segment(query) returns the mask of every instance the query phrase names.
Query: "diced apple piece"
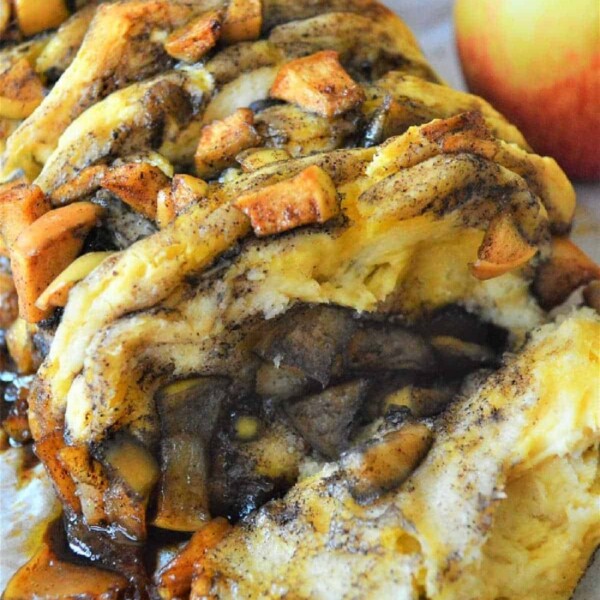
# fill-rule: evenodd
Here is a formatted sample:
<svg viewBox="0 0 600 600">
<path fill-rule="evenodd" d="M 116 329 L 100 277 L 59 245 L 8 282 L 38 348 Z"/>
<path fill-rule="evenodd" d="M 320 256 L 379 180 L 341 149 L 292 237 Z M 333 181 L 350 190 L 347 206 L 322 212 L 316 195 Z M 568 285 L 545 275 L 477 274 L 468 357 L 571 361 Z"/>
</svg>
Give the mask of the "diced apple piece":
<svg viewBox="0 0 600 600">
<path fill-rule="evenodd" d="M 245 107 L 237 110 L 225 119 L 213 122 L 203 128 L 195 156 L 196 171 L 202 177 L 212 177 L 228 166 L 235 164 L 235 158 L 241 151 L 259 144 L 261 140 L 253 125 L 253 112 Z"/>
<path fill-rule="evenodd" d="M 55 307 L 64 307 L 67 303 L 70 290 L 80 281 L 86 277 L 113 252 L 91 252 L 81 256 L 74 261 L 62 272 L 52 282 L 44 291 L 35 303 L 36 307 L 43 311 L 49 310 Z"/>
<path fill-rule="evenodd" d="M 294 427 L 311 446 L 321 454 L 331 460 L 339 458 L 340 454 L 348 448 L 351 435 L 356 426 L 357 415 L 364 403 L 368 393 L 369 387 L 368 381 L 363 379 L 356 380 L 332 386 L 322 391 L 284 402 L 282 406 L 285 413 Z"/>
<path fill-rule="evenodd" d="M 379 495 L 395 488 L 408 478 L 427 454 L 433 442 L 433 434 L 430 428 L 423 423 L 408 421 L 395 430 L 385 433 L 381 439 L 372 441 L 364 447 L 348 452 L 342 459 L 342 465 L 350 484 L 351 492 L 359 503 L 368 503 L 376 499 Z"/>
<path fill-rule="evenodd" d="M 0 117 L 15 119 L 23 119 L 28 117 L 42 101 L 44 97 L 44 88 L 42 82 L 29 63 L 24 57 L 15 62 L 6 70 L 0 73 Z"/>
<path fill-rule="evenodd" d="M 16 573 L 9 582 L 3 596 L 4 600 L 23 600 L 27 598 L 41 600 L 48 600 L 60 598 L 84 598 L 88 600 L 105 600 L 124 597 L 129 585 L 125 577 L 112 571 L 103 570 L 93 566 L 70 563 L 59 557 L 51 548 L 45 540 L 32 558 L 23 566 Z"/>
<path fill-rule="evenodd" d="M 66 1 L 64 0 L 45 0 L 42 2 L 33 2 L 30 0 L 13 0 L 13 3 L 17 21 L 19 28 L 25 36 L 30 36 L 48 29 L 52 29 L 57 27 L 70 16 Z"/>
<path fill-rule="evenodd" d="M 177 208 L 182 208 L 199 199 L 206 196 L 208 189 L 208 184 L 203 180 L 189 175 L 179 174 L 174 176 L 172 181 L 171 188 L 175 203 Z"/>
<path fill-rule="evenodd" d="M 577 246 L 567 238 L 555 237 L 552 240 L 552 250 L 550 258 L 538 268 L 533 285 L 533 289 L 542 307 L 549 310 L 565 301 L 573 291 L 595 279 L 600 279 L 600 267 Z"/>
<path fill-rule="evenodd" d="M 230 0 L 227 7 L 222 26 L 222 37 L 225 42 L 231 44 L 244 41 L 250 41 L 258 39 L 260 36 L 262 24 L 262 0 Z"/>
<path fill-rule="evenodd" d="M 492 220 L 490 224 L 478 253 L 478 260 L 472 265 L 471 270 L 474 276 L 482 280 L 494 278 L 521 267 L 534 257 L 538 250 L 535 246 L 530 245 L 522 236 L 515 225 L 511 216 L 505 213 L 501 213 Z"/>
<path fill-rule="evenodd" d="M 360 328 L 350 338 L 347 349 L 347 357 L 348 365 L 352 370 L 360 372 L 376 372 L 380 370 L 395 371 L 412 371 L 426 373 L 438 373 L 439 365 L 435 354 L 428 340 L 422 335 L 399 325 L 384 325 L 372 323 Z"/>
<path fill-rule="evenodd" d="M 394 411 L 404 408 L 408 409 L 415 418 L 427 418 L 440 414 L 446 407 L 458 391 L 445 384 L 431 387 L 421 387 L 413 385 L 407 385 L 385 396 L 382 401 L 381 410 L 381 414 L 389 414 Z"/>
<path fill-rule="evenodd" d="M 179 531 L 195 531 L 201 529 L 210 519 L 209 479 L 211 467 L 209 448 L 222 406 L 227 400 L 229 383 L 228 379 L 217 377 L 199 377 L 171 383 L 157 393 L 156 402 L 161 424 L 161 437 L 160 448 L 162 476 L 158 487 L 156 513 L 153 524 L 162 528 Z"/>
<path fill-rule="evenodd" d="M 327 118 L 332 118 L 353 108 L 365 100 L 365 93 L 361 86 L 354 82 L 339 62 L 339 55 L 336 51 L 325 50 L 309 56 L 293 60 L 282 66 L 279 71 L 270 92 L 271 97 L 294 103 L 309 111 L 317 113 Z"/>
<path fill-rule="evenodd" d="M 258 191 L 240 196 L 235 205 L 249 217 L 256 236 L 265 236 L 289 230 L 299 226 L 315 223 L 323 223 L 340 213 L 335 186 L 330 176 L 320 167 L 313 165 L 292 178 L 266 187 Z"/>
<path fill-rule="evenodd" d="M 163 600 L 172 600 L 185 597 L 190 593 L 195 563 L 202 559 L 205 552 L 218 544 L 230 530 L 230 526 L 225 518 L 216 518 L 208 523 L 194 534 L 186 546 L 168 563 L 157 572 L 154 579 L 160 596 Z"/>
<path fill-rule="evenodd" d="M 82 513 L 88 525 L 92 526 L 102 524 L 106 519 L 106 513 L 104 505 L 104 494 L 108 490 L 109 484 L 102 465 L 92 457 L 87 446 L 65 446 L 58 451 L 58 459 L 64 466 L 76 484 L 77 494 L 80 500 Z"/>
<path fill-rule="evenodd" d="M 40 188 L 35 185 L 30 185 L 21 180 L 0 186 L 0 234 L 8 246 L 12 245 L 22 231 L 51 209 L 51 204 Z"/>
<path fill-rule="evenodd" d="M 263 398 L 271 398 L 278 402 L 294 397 L 298 397 L 302 395 L 310 385 L 307 376 L 300 369 L 282 364 L 276 366 L 270 362 L 265 362 L 258 370 L 256 376 L 256 392 Z"/>
<path fill-rule="evenodd" d="M 166 156 L 153 150 L 145 150 L 139 153 L 135 153 L 122 157 L 117 164 L 140 163 L 145 163 L 158 168 L 170 179 L 173 177 L 174 171 L 173 165 Z"/>
<path fill-rule="evenodd" d="M 25 320 L 21 318 L 17 318 L 6 332 L 6 342 L 9 353 L 15 364 L 18 373 L 23 374 L 35 373 L 40 363 L 33 342 L 32 335 Z"/>
<path fill-rule="evenodd" d="M 56 188 L 50 195 L 52 200 L 55 205 L 64 205 L 83 198 L 94 193 L 100 186 L 107 169 L 105 165 L 95 165 L 83 169 L 72 179 Z"/>
<path fill-rule="evenodd" d="M 204 180 L 188 175 L 178 174 L 173 177 L 170 188 L 165 188 L 159 192 L 157 199 L 157 211 L 156 220 L 159 227 L 164 228 L 169 224 L 188 206 L 192 203 L 198 201 L 207 195 L 208 185 Z"/>
<path fill-rule="evenodd" d="M 127 486 L 130 491 L 140 497 L 146 498 L 150 493 L 160 474 L 158 464 L 146 448 L 134 439 L 119 438 L 108 443 L 103 458 L 105 463 L 109 465 L 111 469 Z"/>
<path fill-rule="evenodd" d="M 76 492 L 76 486 L 73 479 L 63 463 L 59 458 L 59 452 L 66 447 L 62 430 L 56 430 L 45 436 L 40 440 L 36 441 L 34 449 L 37 456 L 43 463 L 51 478 L 54 483 L 56 491 L 63 505 L 69 508 L 74 512 L 79 512 L 81 508 L 81 504 Z"/>
<path fill-rule="evenodd" d="M 49 312 L 41 310 L 35 306 L 35 302 L 48 286 L 78 255 L 89 232 L 96 224 L 102 212 L 100 207 L 88 202 L 79 202 L 47 212 L 21 232 L 10 250 L 11 264 L 19 300 L 19 314 L 29 322 L 38 322 L 47 316 Z"/>
<path fill-rule="evenodd" d="M 324 390 L 333 379 L 337 379 L 342 375 L 343 367 L 346 363 L 345 350 L 356 328 L 356 322 L 347 312 L 332 306 L 321 305 L 286 314 L 285 318 L 266 321 L 253 347 L 253 351 L 265 361 L 275 367 L 280 373 L 269 372 L 257 373 L 257 392 L 265 397 L 277 397 L 277 401 L 302 395 L 311 382 L 317 382 Z"/>
<path fill-rule="evenodd" d="M 110 168 L 103 176 L 101 186 L 114 194 L 135 210 L 154 220 L 156 216 L 157 197 L 160 190 L 169 184 L 169 179 L 160 168 L 144 162 L 136 162 Z"/>
<path fill-rule="evenodd" d="M 145 539 L 147 532 L 145 514 L 150 495 L 160 475 L 158 464 L 149 450 L 140 441 L 129 435 L 122 433 L 106 441 L 97 451 L 98 457 L 105 468 L 108 476 L 107 489 L 103 496 L 104 508 L 109 522 L 117 523 L 131 537 L 138 540 Z"/>
<path fill-rule="evenodd" d="M 148 500 L 147 496 L 142 497 L 132 492 L 128 485 L 123 481 L 118 478 L 114 478 L 111 482 L 103 497 L 104 503 L 105 518 L 107 522 L 116 524 L 126 535 L 132 539 L 141 541 L 147 538 L 147 530 L 146 513 Z"/>
<path fill-rule="evenodd" d="M 247 150 L 246 150 L 236 156 L 236 161 L 241 165 L 243 172 L 251 172 L 270 164 L 287 160 L 290 158 L 290 154 L 284 149 L 272 148 L 252 148 Z"/>
<path fill-rule="evenodd" d="M 191 21 L 182 27 L 177 29 L 170 34 L 164 44 L 164 48 L 169 55 L 177 59 L 192 63 L 197 61 L 208 52 L 216 45 L 221 33 L 221 16 L 220 11 L 212 10 L 204 13 Z"/>
</svg>

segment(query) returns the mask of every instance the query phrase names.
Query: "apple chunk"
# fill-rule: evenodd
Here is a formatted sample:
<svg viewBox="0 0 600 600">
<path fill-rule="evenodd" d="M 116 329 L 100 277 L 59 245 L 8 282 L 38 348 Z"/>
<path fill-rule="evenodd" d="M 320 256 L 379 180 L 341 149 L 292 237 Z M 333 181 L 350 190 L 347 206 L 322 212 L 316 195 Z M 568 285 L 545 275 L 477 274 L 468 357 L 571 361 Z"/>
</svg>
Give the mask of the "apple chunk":
<svg viewBox="0 0 600 600">
<path fill-rule="evenodd" d="M 191 588 L 194 571 L 194 566 L 207 550 L 217 545 L 229 531 L 231 527 L 226 519 L 219 517 L 209 522 L 194 534 L 185 547 L 169 562 L 158 571 L 154 578 L 161 598 L 176 598 L 188 596 Z"/>
<path fill-rule="evenodd" d="M 320 167 L 313 165 L 292 178 L 266 187 L 256 192 L 243 195 L 236 201 L 236 206 L 249 217 L 255 234 L 260 237 L 289 230 L 302 225 L 325 222 L 340 213 L 335 186 L 329 175 Z"/>
<path fill-rule="evenodd" d="M 95 165 L 82 169 L 75 177 L 53 190 L 50 195 L 52 200 L 55 205 L 63 205 L 81 199 L 94 193 L 100 186 L 107 169 L 106 165 Z"/>
<path fill-rule="evenodd" d="M 53 481 L 55 486 L 55 490 L 60 500 L 64 507 L 71 511 L 77 512 L 81 510 L 81 502 L 76 492 L 76 486 L 72 477 L 59 457 L 61 452 L 66 446 L 64 439 L 62 430 L 55 430 L 45 435 L 40 440 L 34 435 L 36 441 L 34 449 L 35 453 L 42 462 Z"/>
<path fill-rule="evenodd" d="M 339 61 L 339 54 L 334 51 L 322 51 L 312 55 L 290 61 L 281 67 L 270 91 L 271 97 L 294 103 L 307 110 L 328 118 L 333 118 L 355 107 L 365 100 L 365 92 L 348 74 L 341 65 Z"/>
<path fill-rule="evenodd" d="M 104 570 L 96 567 L 68 562 L 55 553 L 50 544 L 45 540 L 30 560 L 18 570 L 14 577 L 10 581 L 2 597 L 6 600 L 21 600 L 25 598 L 36 598 L 42 600 L 48 600 L 52 598 L 83 598 L 94 600 L 123 597 L 128 587 L 128 583 L 125 577 L 112 571 Z"/>
<path fill-rule="evenodd" d="M 541 306 L 546 309 L 550 309 L 564 302 L 575 289 L 596 279 L 600 279 L 600 267 L 578 247 L 567 238 L 559 237 L 554 237 L 552 241 L 552 250 L 550 258 L 538 268 L 534 279 L 533 288 Z"/>
<path fill-rule="evenodd" d="M 202 177 L 210 177 L 215 175 L 225 168 L 235 164 L 235 158 L 241 151 L 260 144 L 261 139 L 253 125 L 254 121 L 252 110 L 245 108 L 241 108 L 222 120 L 215 121 L 203 128 L 195 156 L 196 172 Z"/>
<path fill-rule="evenodd" d="M 344 455 L 341 462 L 350 484 L 350 490 L 354 498 L 361 504 L 369 504 L 380 495 L 397 487 L 408 478 L 427 454 L 433 442 L 434 435 L 430 428 L 423 423 L 415 422 L 409 420 L 396 429 L 387 432 L 378 439 L 370 441 L 363 447 L 354 449 Z"/>
<path fill-rule="evenodd" d="M 102 177 L 101 187 L 111 192 L 136 211 L 153 220 L 156 218 L 157 197 L 160 190 L 169 184 L 169 179 L 160 168 L 144 162 L 128 163 L 123 165 L 112 167 Z"/>
<path fill-rule="evenodd" d="M 37 322 L 48 316 L 50 310 L 40 310 L 35 304 L 40 295 L 48 286 L 78 255 L 89 232 L 96 224 L 101 214 L 101 208 L 89 202 L 79 202 L 47 212 L 21 232 L 10 250 L 11 265 L 18 294 L 20 315 L 29 322 Z"/>
<path fill-rule="evenodd" d="M 28 117 L 42 101 L 44 97 L 44 88 L 40 79 L 26 59 L 22 58 L 14 63 L 6 70 L 0 74 L 0 117 L 12 119 L 23 119 Z"/>
<path fill-rule="evenodd" d="M 519 232 L 511 216 L 505 213 L 501 213 L 491 221 L 478 254 L 478 260 L 472 265 L 471 270 L 474 276 L 482 280 L 494 278 L 521 267 L 534 257 L 538 250 L 535 246 L 530 245 Z"/>
<path fill-rule="evenodd" d="M 69 17 L 69 12 L 66 0 L 45 0 L 42 2 L 32 2 L 29 0 L 13 0 L 13 4 L 16 18 L 19 28 L 25 36 L 30 36 L 45 30 L 56 28 Z"/>
<path fill-rule="evenodd" d="M 170 187 L 165 188 L 159 192 L 157 200 L 157 210 L 156 221 L 160 228 L 164 228 L 168 225 L 193 202 L 197 202 L 206 196 L 208 189 L 208 184 L 203 180 L 189 175 L 179 174 L 173 177 Z"/>
<path fill-rule="evenodd" d="M 232 44 L 244 41 L 251 41 L 259 38 L 262 25 L 262 0 L 229 0 L 222 27 L 222 36 L 225 42 Z"/>
<path fill-rule="evenodd" d="M 51 204 L 40 188 L 35 185 L 30 185 L 21 180 L 2 185 L 0 189 L 0 234 L 8 246 L 12 245 L 22 231 L 40 217 L 51 209 Z"/>
<path fill-rule="evenodd" d="M 167 53 L 171 56 L 180 60 L 193 63 L 197 61 L 215 46 L 220 36 L 221 28 L 221 17 L 219 11 L 213 10 L 205 13 L 194 19 L 189 23 L 171 33 L 165 42 L 164 47 Z"/>
</svg>

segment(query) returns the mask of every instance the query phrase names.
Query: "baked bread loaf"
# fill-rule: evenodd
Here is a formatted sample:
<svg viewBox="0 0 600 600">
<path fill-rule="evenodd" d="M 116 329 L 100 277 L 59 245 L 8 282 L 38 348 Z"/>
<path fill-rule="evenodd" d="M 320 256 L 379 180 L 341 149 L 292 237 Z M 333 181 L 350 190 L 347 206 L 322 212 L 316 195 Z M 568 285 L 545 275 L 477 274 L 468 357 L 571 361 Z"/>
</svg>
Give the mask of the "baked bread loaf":
<svg viewBox="0 0 600 600">
<path fill-rule="evenodd" d="M 30 435 L 62 502 L 67 545 L 97 564 L 83 567 L 83 581 L 94 582 L 92 597 L 244 597 L 568 598 L 598 541 L 597 494 L 592 475 L 597 464 L 599 426 L 593 386 L 598 317 L 584 309 L 560 325 L 547 325 L 548 311 L 600 274 L 598 267 L 567 239 L 576 204 L 573 188 L 554 160 L 535 155 L 519 131 L 480 98 L 448 88 L 429 67 L 405 23 L 375 1 L 201 0 L 125 0 L 87 5 L 52 32 L 3 50 L 0 111 L 7 135 L 1 160 L 0 229 L 8 259 L 5 327 L 13 370 L 33 374 L 27 394 L 29 413 L 9 430 L 25 439 Z M 52 583 L 52 564 L 73 570 L 50 538 L 8 586 L 4 598 L 71 597 L 86 592 L 73 574 L 71 588 Z M 195 533 L 186 547 L 153 574 L 147 553 L 164 553 L 157 531 Z M 535 512 L 529 494 L 577 482 Z M 552 537 L 575 549 L 567 559 L 551 550 Z M 533 531 L 535 549 L 523 541 Z"/>
</svg>

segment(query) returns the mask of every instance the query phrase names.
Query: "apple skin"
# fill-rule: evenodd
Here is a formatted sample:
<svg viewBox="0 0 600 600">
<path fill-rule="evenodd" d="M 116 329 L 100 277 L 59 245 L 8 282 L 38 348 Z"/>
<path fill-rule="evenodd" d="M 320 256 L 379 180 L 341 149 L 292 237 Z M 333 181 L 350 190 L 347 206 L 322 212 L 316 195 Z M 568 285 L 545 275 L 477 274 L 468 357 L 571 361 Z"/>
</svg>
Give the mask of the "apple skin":
<svg viewBox="0 0 600 600">
<path fill-rule="evenodd" d="M 454 13 L 457 45 L 466 81 L 470 90 L 485 98 L 520 128 L 536 152 L 553 156 L 571 177 L 582 180 L 600 180 L 600 2 L 596 0 L 456 0 Z"/>
</svg>

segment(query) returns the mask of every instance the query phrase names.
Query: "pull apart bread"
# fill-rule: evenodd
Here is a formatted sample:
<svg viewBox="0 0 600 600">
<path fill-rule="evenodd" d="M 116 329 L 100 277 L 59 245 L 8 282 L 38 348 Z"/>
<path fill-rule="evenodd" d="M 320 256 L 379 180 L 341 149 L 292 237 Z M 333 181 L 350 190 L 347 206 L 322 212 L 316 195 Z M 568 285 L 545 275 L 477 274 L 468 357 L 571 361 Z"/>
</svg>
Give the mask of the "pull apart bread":
<svg viewBox="0 0 600 600">
<path fill-rule="evenodd" d="M 62 519 L 50 525 L 33 557 L 14 575 L 4 593 L 5 600 L 73 598 L 304 598 L 569 599 L 600 539 L 599 446 L 600 439 L 598 267 L 567 238 L 575 209 L 575 191 L 554 160 L 533 154 L 520 132 L 481 98 L 447 88 L 429 67 L 406 25 L 381 5 L 369 0 L 234 0 L 89 2 L 53 31 L 7 46 L 0 54 L 0 126 L 4 131 L 0 197 L 2 354 L 5 435 L 22 444 L 32 440 L 62 505 Z M 584 284 L 587 308 L 573 309 L 553 323 L 549 312 Z"/>
</svg>

